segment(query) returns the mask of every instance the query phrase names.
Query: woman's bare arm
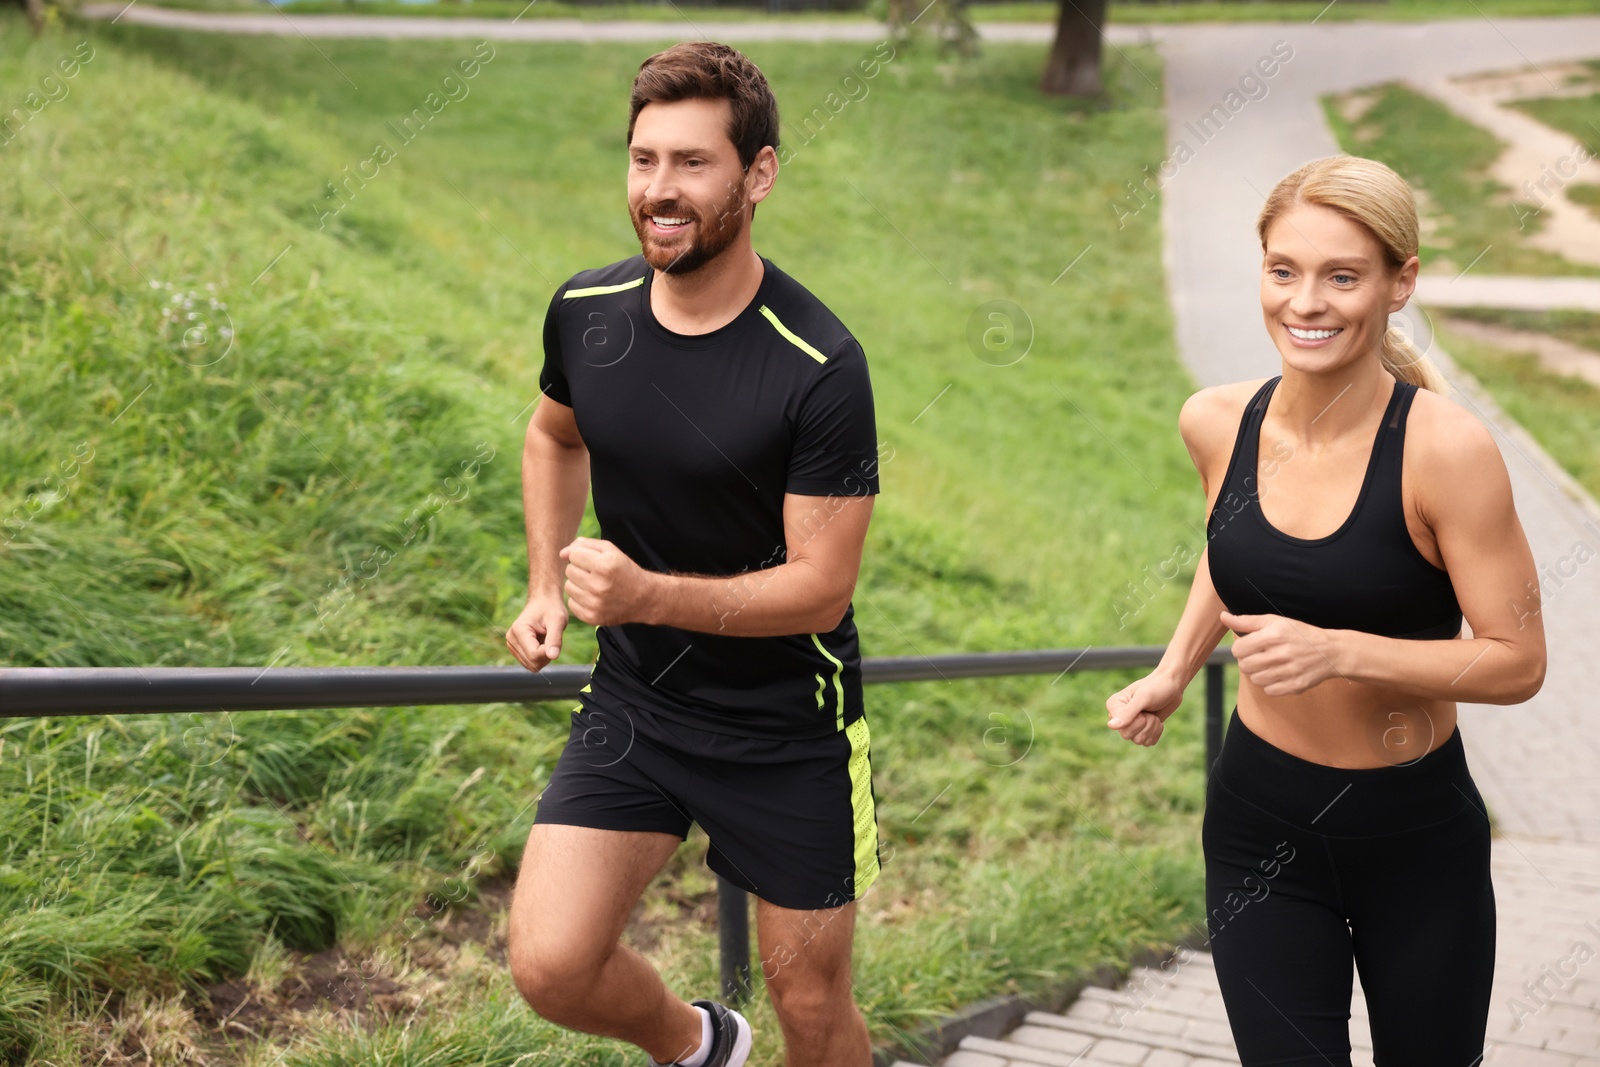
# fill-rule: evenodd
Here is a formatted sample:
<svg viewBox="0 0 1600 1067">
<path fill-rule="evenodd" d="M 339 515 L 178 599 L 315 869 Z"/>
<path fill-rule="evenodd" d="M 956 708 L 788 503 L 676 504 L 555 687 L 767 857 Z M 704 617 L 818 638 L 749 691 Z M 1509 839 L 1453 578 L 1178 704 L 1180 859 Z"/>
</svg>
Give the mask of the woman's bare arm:
<svg viewBox="0 0 1600 1067">
<path fill-rule="evenodd" d="M 1505 462 L 1487 428 L 1469 413 L 1451 404 L 1429 404 L 1415 440 L 1421 445 L 1418 499 L 1424 517 L 1433 531 L 1457 597 L 1473 635 L 1471 639 L 1450 641 L 1399 640 L 1351 631 L 1337 631 L 1335 663 L 1344 677 L 1420 697 L 1478 703 L 1515 704 L 1531 698 L 1541 687 L 1547 665 L 1536 565 L 1514 506 L 1512 490 Z"/>
<path fill-rule="evenodd" d="M 1202 549 L 1182 615 L 1155 671 L 1112 695 L 1107 701 L 1108 725 L 1126 739 L 1148 747 L 1158 741 L 1164 721 L 1179 707 L 1184 691 L 1228 629 L 1219 620 L 1224 607 L 1210 579 L 1208 549 Z M 1202 389 L 1187 400 L 1179 413 L 1179 429 L 1200 478 L 1208 516 L 1221 486 L 1231 452 L 1234 434 L 1246 399 L 1262 384 L 1258 381 Z"/>
</svg>

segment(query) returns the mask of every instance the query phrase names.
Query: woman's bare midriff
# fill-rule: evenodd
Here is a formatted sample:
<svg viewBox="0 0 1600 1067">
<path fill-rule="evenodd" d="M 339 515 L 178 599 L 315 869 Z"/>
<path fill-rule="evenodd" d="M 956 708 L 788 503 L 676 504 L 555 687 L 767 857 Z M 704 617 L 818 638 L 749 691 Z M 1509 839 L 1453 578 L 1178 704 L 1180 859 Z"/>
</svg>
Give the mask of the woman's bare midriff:
<svg viewBox="0 0 1600 1067">
<path fill-rule="evenodd" d="M 1237 702 L 1239 719 L 1248 729 L 1275 747 L 1307 761 L 1347 769 L 1373 768 L 1411 763 L 1447 742 L 1456 725 L 1457 709 L 1454 701 L 1423 699 L 1340 678 L 1330 679 L 1301 694 L 1270 697 L 1241 675 Z"/>
</svg>

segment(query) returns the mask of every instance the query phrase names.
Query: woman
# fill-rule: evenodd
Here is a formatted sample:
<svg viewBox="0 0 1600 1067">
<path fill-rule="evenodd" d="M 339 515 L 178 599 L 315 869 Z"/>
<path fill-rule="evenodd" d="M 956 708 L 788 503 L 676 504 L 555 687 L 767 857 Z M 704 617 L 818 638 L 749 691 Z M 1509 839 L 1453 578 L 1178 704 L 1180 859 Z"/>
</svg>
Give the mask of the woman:
<svg viewBox="0 0 1600 1067">
<path fill-rule="evenodd" d="M 1456 701 L 1513 705 L 1531 698 L 1543 684 L 1545 653 L 1534 563 L 1514 507 L 1505 464 L 1484 425 L 1445 396 L 1441 374 L 1387 322 L 1415 288 L 1419 223 L 1410 189 L 1388 166 L 1358 157 L 1331 157 L 1309 163 L 1277 183 L 1259 215 L 1263 320 L 1283 359 L 1279 377 L 1204 389 L 1184 403 L 1178 426 L 1208 495 L 1207 541 L 1183 615 L 1157 670 L 1108 699 L 1109 726 L 1134 743 L 1154 745 L 1191 679 L 1227 630 L 1240 671 L 1238 702 L 1209 781 L 1203 827 L 1208 931 L 1221 990 L 1243 1065 L 1350 1064 L 1348 1022 L 1354 963 L 1367 998 L 1377 1065 L 1473 1067 L 1482 1057 L 1494 958 L 1495 906 L 1489 871 L 1489 825 L 1456 729 Z M 1473 636 L 1461 638 L 1463 613 Z"/>
</svg>

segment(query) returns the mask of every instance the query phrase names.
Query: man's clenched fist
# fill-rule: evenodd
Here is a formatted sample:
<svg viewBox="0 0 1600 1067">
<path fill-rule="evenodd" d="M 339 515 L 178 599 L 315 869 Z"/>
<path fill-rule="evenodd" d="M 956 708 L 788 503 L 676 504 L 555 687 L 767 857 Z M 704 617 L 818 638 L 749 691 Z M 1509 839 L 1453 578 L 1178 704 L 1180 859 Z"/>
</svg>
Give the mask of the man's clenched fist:
<svg viewBox="0 0 1600 1067">
<path fill-rule="evenodd" d="M 560 551 L 559 555 L 567 563 L 565 590 L 571 612 L 585 623 L 598 626 L 635 622 L 647 623 L 652 621 L 656 586 L 654 573 L 640 567 L 614 544 L 602 539 L 579 537 Z"/>
<path fill-rule="evenodd" d="M 507 646 L 519 662 L 530 671 L 538 671 L 559 656 L 562 636 L 569 615 L 559 595 L 549 596 L 532 596 L 506 634 Z"/>
</svg>

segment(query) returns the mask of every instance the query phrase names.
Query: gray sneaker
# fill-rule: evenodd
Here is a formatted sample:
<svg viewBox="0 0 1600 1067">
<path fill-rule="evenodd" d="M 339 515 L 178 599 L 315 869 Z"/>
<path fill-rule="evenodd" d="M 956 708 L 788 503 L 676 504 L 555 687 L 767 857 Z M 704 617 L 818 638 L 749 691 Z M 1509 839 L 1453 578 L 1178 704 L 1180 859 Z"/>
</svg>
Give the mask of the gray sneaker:
<svg viewBox="0 0 1600 1067">
<path fill-rule="evenodd" d="M 748 1021 L 738 1012 L 719 1003 L 708 1000 L 692 1001 L 693 1006 L 705 1009 L 711 1016 L 711 1046 L 703 1067 L 745 1067 L 752 1047 L 752 1032 Z M 650 1067 L 679 1067 L 679 1064 L 659 1064 L 650 1057 Z"/>
</svg>

